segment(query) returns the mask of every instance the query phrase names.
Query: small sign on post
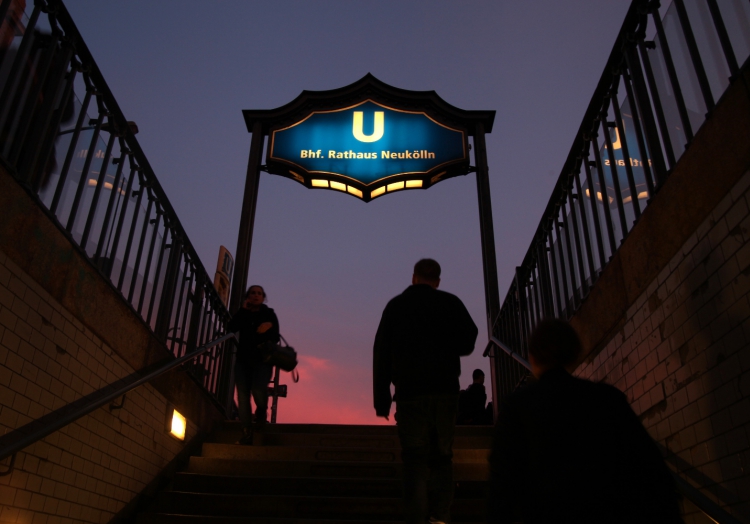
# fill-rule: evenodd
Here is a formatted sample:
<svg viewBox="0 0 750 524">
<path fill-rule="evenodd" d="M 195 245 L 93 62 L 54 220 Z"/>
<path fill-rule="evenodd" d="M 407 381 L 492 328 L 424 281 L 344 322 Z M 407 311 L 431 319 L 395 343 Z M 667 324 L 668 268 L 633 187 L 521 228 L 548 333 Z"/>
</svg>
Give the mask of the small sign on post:
<svg viewBox="0 0 750 524">
<path fill-rule="evenodd" d="M 220 246 L 219 254 L 214 281 L 214 286 L 224 305 L 228 307 L 231 280 L 234 263 L 233 257 L 226 247 Z"/>
</svg>

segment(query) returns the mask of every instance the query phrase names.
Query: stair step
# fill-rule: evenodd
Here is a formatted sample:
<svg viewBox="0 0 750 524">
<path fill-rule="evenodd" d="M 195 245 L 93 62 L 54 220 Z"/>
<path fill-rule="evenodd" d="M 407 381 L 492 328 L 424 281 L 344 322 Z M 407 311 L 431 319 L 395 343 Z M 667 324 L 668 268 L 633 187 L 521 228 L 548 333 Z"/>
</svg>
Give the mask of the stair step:
<svg viewBox="0 0 750 524">
<path fill-rule="evenodd" d="M 357 447 L 374 448 L 399 448 L 400 444 L 397 435 L 378 435 L 364 436 L 355 434 L 297 433 L 280 433 L 263 429 L 254 431 L 254 445 L 275 446 L 283 446 L 338 447 L 353 448 Z M 487 449 L 491 448 L 492 439 L 491 435 L 457 435 L 454 440 L 453 449 Z M 241 435 L 241 427 L 221 429 L 215 432 L 212 439 L 213 443 L 232 444 L 238 441 Z"/>
<path fill-rule="evenodd" d="M 179 524 L 183 523 L 188 524 L 393 524 L 393 521 L 385 520 L 376 520 L 326 519 L 284 518 L 236 517 L 226 516 L 188 515 L 175 514 L 142 514 L 138 516 L 137 524 Z M 468 524 L 454 519 L 452 524 Z"/>
<path fill-rule="evenodd" d="M 255 477 L 301 477 L 364 478 L 401 478 L 402 466 L 400 462 L 380 463 L 374 462 L 298 461 L 269 460 L 245 461 L 229 459 L 198 457 L 192 456 L 189 461 L 187 472 L 218 475 L 235 475 Z M 475 480 L 480 481 L 487 481 L 489 474 L 489 469 L 487 463 L 475 462 L 453 463 L 454 480 L 459 481 Z"/>
<path fill-rule="evenodd" d="M 190 457 L 187 468 L 175 475 L 171 490 L 160 493 L 147 512 L 138 515 L 138 524 L 206 523 L 213 524 L 391 524 L 402 521 L 402 472 L 401 453 L 396 426 L 361 426 L 314 424 L 267 424 L 254 431 L 254 446 L 234 445 L 242 433 L 239 422 L 226 422 L 213 434 L 212 441 L 203 444 L 201 456 Z M 470 524 L 483 521 L 489 473 L 488 460 L 493 428 L 477 426 L 456 427 L 453 467 L 456 489 L 452 512 L 454 523 Z"/>
<path fill-rule="evenodd" d="M 397 436 L 397 426 L 393 425 L 346 425 L 324 424 L 263 424 L 261 431 L 268 433 L 277 433 L 292 434 L 296 433 L 342 435 Z M 455 426 L 455 436 L 480 436 L 491 437 L 493 432 L 493 426 Z M 224 421 L 219 431 L 236 431 L 238 435 L 242 428 L 240 421 Z"/>
<path fill-rule="evenodd" d="M 177 492 L 164 492 L 159 495 L 153 505 L 150 512 L 171 514 L 225 516 L 327 519 L 400 520 L 403 515 L 401 497 L 336 497 L 273 495 L 235 495 Z M 452 508 L 452 514 L 457 520 L 472 521 L 481 520 L 484 512 L 484 499 L 455 499 Z"/>
<path fill-rule="evenodd" d="M 297 447 L 293 446 L 246 446 L 230 444 L 204 443 L 202 447 L 202 457 L 209 458 L 231 459 L 241 461 L 271 460 L 282 461 L 340 461 L 363 462 L 400 462 L 400 448 L 320 448 L 308 446 Z M 473 463 L 477 462 L 486 463 L 489 455 L 489 449 L 455 449 L 453 457 L 454 463 Z"/>
<path fill-rule="evenodd" d="M 175 475 L 173 490 L 180 492 L 192 492 L 242 495 L 247 494 L 259 495 L 283 493 L 289 495 L 322 496 L 357 496 L 402 497 L 402 479 L 340 478 L 249 477 L 209 475 L 182 472 Z M 486 482 L 476 481 L 457 482 L 455 498 L 484 498 L 486 489 Z"/>
</svg>

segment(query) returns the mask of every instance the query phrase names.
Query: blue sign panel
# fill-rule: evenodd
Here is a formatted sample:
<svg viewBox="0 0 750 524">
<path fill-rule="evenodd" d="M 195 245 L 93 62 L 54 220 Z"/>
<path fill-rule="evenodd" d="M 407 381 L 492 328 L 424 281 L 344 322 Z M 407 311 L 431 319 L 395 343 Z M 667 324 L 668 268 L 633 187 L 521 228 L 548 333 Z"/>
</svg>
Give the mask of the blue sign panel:
<svg viewBox="0 0 750 524">
<path fill-rule="evenodd" d="M 341 189 L 335 186 L 323 186 L 322 181 L 329 180 L 344 182 L 366 192 L 359 196 L 357 191 L 347 191 L 367 200 L 386 191 L 370 195 L 377 187 L 397 179 L 405 182 L 402 188 L 427 187 L 441 178 L 437 174 L 456 164 L 468 164 L 465 132 L 440 124 L 424 113 L 396 110 L 368 100 L 355 106 L 332 111 L 316 112 L 292 126 L 272 132 L 268 158 L 270 163 L 276 161 L 284 164 L 293 178 L 313 187 L 330 187 Z"/>
</svg>

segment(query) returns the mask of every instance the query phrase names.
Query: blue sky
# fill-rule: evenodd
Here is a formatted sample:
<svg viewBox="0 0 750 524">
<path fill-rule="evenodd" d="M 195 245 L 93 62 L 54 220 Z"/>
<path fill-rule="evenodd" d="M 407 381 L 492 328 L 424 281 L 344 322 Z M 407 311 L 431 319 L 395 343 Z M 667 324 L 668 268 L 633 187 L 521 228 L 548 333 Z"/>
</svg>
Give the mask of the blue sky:
<svg viewBox="0 0 750 524">
<path fill-rule="evenodd" d="M 497 110 L 494 130 L 487 138 L 500 293 L 504 298 L 517 265 L 522 261 L 630 3 L 624 0 L 412 1 L 144 1 L 113 2 L 69 0 L 66 4 L 125 115 L 139 124 L 139 141 L 206 268 L 213 270 L 220 244 L 235 252 L 250 139 L 241 114 L 242 109 L 272 109 L 293 100 L 302 90 L 326 90 L 348 85 L 368 73 L 393 86 L 415 90 L 434 90 L 449 103 L 464 109 Z M 302 356 L 300 384 L 292 384 L 278 411 L 280 422 L 375 422 L 371 394 L 371 349 L 380 314 L 388 300 L 409 285 L 413 265 L 420 257 L 436 258 L 443 267 L 442 288 L 461 296 L 481 331 L 474 355 L 463 360 L 462 388 L 469 384 L 473 368 L 490 369 L 481 354 L 487 340 L 475 175 L 450 179 L 428 190 L 397 193 L 366 203 L 338 192 L 308 189 L 288 179 L 265 174 L 261 178 L 249 280 L 264 286 L 280 320 L 282 333 Z"/>
</svg>

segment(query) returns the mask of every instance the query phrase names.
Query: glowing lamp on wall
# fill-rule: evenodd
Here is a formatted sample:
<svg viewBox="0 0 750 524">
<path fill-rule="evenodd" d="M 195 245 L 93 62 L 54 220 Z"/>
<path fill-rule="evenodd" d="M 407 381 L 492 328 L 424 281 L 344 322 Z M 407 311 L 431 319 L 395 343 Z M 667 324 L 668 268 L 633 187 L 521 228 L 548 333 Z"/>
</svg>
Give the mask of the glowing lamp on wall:
<svg viewBox="0 0 750 524">
<path fill-rule="evenodd" d="M 170 435 L 171 435 L 179 440 L 184 440 L 186 431 L 186 418 L 175 409 L 173 409 L 172 412 L 171 422 L 169 427 L 169 431 Z"/>
</svg>

